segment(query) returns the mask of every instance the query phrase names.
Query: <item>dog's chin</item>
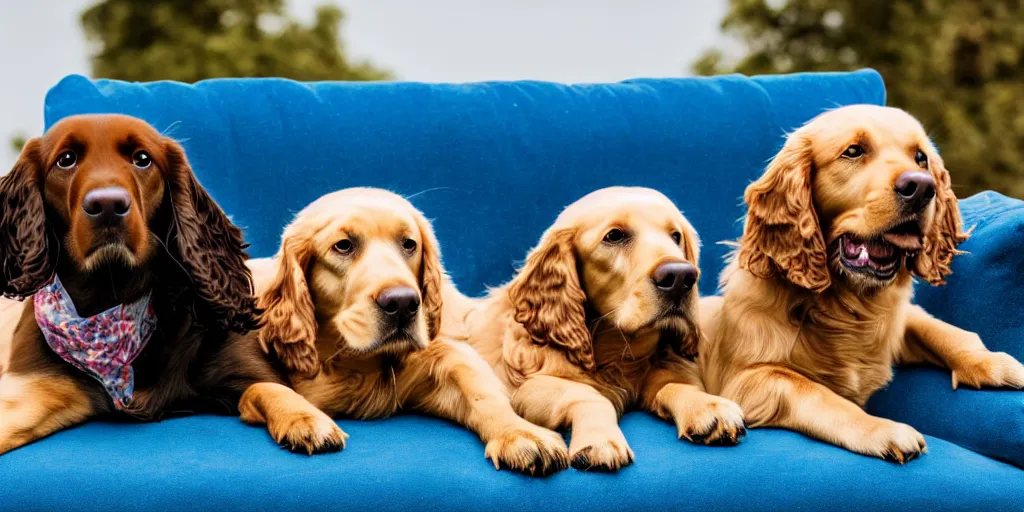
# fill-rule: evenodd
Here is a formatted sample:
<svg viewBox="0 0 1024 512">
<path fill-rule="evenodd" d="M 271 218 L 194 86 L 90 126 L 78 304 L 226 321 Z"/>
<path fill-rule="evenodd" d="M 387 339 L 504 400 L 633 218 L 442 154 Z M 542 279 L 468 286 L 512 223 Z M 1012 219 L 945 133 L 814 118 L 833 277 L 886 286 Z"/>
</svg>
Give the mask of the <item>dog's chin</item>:
<svg viewBox="0 0 1024 512">
<path fill-rule="evenodd" d="M 684 335 L 692 330 L 694 316 L 684 305 L 672 305 L 663 307 L 639 321 L 633 318 L 616 321 L 616 329 L 628 335 L 637 335 L 641 333 L 662 332 Z"/>
<path fill-rule="evenodd" d="M 108 266 L 117 267 L 121 267 L 130 269 L 139 267 L 141 263 L 139 256 L 133 251 L 122 241 L 110 241 L 97 244 L 87 253 L 81 265 L 83 269 L 90 272 Z"/>
<path fill-rule="evenodd" d="M 375 340 L 356 346 L 344 342 L 343 350 L 357 356 L 365 357 L 379 355 L 387 355 L 398 356 L 414 352 L 423 349 L 427 346 L 424 336 L 418 334 L 411 329 L 393 329 L 381 333 Z"/>
</svg>

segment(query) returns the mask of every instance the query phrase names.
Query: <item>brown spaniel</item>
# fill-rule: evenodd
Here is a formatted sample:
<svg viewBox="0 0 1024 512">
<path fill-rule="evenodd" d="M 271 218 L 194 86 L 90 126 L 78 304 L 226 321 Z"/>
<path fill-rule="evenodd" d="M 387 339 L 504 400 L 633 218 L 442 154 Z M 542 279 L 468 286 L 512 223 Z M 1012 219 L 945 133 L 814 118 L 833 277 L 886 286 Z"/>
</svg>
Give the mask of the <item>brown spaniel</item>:
<svg viewBox="0 0 1024 512">
<path fill-rule="evenodd" d="M 927 362 L 952 369 L 954 385 L 1024 387 L 1024 367 L 1009 355 L 987 351 L 978 336 L 933 318 L 911 302 L 914 276 L 934 285 L 943 284 L 959 243 L 966 239 L 949 175 L 935 147 L 916 120 L 899 109 L 861 105 L 841 108 L 822 114 L 792 134 L 760 179 L 746 188 L 747 217 L 737 251 L 720 278 L 724 296 L 701 300 L 701 323 L 708 340 L 701 347 L 702 372 L 708 390 L 740 403 L 751 427 L 779 427 L 795 430 L 856 452 L 903 463 L 926 451 L 925 439 L 912 427 L 867 414 L 862 408 L 871 395 L 890 381 L 894 362 Z"/>
<path fill-rule="evenodd" d="M 576 469 L 614 470 L 631 463 L 634 457 L 618 425 L 618 418 L 633 404 L 675 423 L 679 437 L 695 443 L 735 445 L 745 433 L 741 410 L 735 403 L 704 393 L 693 356 L 700 335 L 696 321 L 699 240 L 693 227 L 669 199 L 652 189 L 615 187 L 593 192 L 565 209 L 530 253 L 523 268 L 511 282 L 479 300 L 459 299 L 461 323 L 453 327 L 487 359 L 513 394 L 512 404 L 523 417 L 548 429 L 571 428 L 570 459 Z"/>
<path fill-rule="evenodd" d="M 241 233 L 198 183 L 180 146 L 139 119 L 117 115 L 91 115 L 66 118 L 41 137 L 28 142 L 12 171 L 0 180 L 0 294 L 10 298 L 32 298 L 21 303 L 4 303 L 0 328 L 9 357 L 0 380 L 0 454 L 108 412 L 145 420 L 157 420 L 166 414 L 189 411 L 234 412 L 240 401 L 248 419 L 263 418 L 276 441 L 291 449 L 309 452 L 341 448 L 344 438 L 334 422 L 287 387 L 263 355 L 254 334 L 241 334 L 256 328 L 259 323 Z M 107 337 L 117 343 L 110 346 L 89 345 Z"/>
<path fill-rule="evenodd" d="M 431 226 L 424 216 L 402 197 L 380 189 L 353 188 L 326 195 L 306 207 L 284 231 L 281 250 L 274 260 L 251 260 L 266 323 L 259 335 L 266 348 L 292 370 L 292 384 L 306 399 L 332 415 L 362 419 L 387 417 L 405 407 L 452 420 L 476 432 L 486 444 L 485 454 L 497 468 L 506 467 L 529 474 L 545 475 L 568 466 L 567 448 L 560 435 L 525 421 L 514 412 L 504 388 L 492 371 L 470 346 L 438 335 L 444 324 L 453 322 L 442 294 L 448 280 L 441 265 L 440 253 Z"/>
</svg>

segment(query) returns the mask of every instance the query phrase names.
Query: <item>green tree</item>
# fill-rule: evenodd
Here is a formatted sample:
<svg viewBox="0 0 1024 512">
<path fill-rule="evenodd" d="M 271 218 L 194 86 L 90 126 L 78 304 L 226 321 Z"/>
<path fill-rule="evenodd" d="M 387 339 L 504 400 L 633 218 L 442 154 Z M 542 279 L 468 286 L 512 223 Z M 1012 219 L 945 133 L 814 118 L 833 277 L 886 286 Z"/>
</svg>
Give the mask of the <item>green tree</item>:
<svg viewBox="0 0 1024 512">
<path fill-rule="evenodd" d="M 729 11 L 721 25 L 723 32 L 743 47 L 739 56 L 719 48 L 709 50 L 692 66 L 695 72 L 706 75 L 733 72 L 752 74 L 875 68 L 885 79 L 890 105 L 900 107 L 919 118 L 942 151 L 960 197 L 988 188 L 1024 198 L 1024 23 L 1024 2 L 1017 0 L 729 0 Z"/>
<path fill-rule="evenodd" d="M 85 10 L 81 18 L 87 39 L 95 48 L 91 62 L 93 76 L 134 81 L 148 81 L 166 79 L 189 82 L 218 77 L 256 77 L 277 76 L 306 81 L 327 80 L 377 80 L 390 78 L 391 74 L 366 62 L 354 62 L 345 56 L 340 31 L 344 13 L 336 7 L 324 5 L 317 8 L 315 21 L 307 27 L 285 13 L 285 0 L 104 0 Z"/>
<path fill-rule="evenodd" d="M 11 147 L 15 153 L 19 153 L 27 142 L 27 137 L 22 133 L 18 132 L 10 136 L 9 140 Z"/>
</svg>

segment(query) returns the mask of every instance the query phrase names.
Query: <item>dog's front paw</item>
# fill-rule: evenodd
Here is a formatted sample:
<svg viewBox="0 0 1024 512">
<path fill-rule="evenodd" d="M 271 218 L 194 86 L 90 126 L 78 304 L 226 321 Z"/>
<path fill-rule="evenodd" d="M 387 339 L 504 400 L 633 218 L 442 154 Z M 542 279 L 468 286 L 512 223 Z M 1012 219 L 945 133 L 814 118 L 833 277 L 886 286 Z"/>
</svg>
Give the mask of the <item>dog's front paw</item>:
<svg viewBox="0 0 1024 512">
<path fill-rule="evenodd" d="M 881 418 L 872 418 L 873 423 L 863 438 L 853 443 L 849 448 L 853 451 L 887 460 L 901 464 L 908 462 L 927 452 L 926 442 L 922 435 L 913 428 L 908 425 Z"/>
<path fill-rule="evenodd" d="M 673 417 L 676 424 L 679 438 L 697 444 L 728 446 L 733 446 L 739 443 L 746 433 L 743 411 L 738 405 L 730 400 L 707 394 L 701 393 L 692 395 L 686 403 L 674 408 Z"/>
<path fill-rule="evenodd" d="M 613 429 L 590 431 L 577 429 L 573 430 L 569 451 L 569 455 L 572 467 L 578 470 L 589 471 L 615 471 L 632 463 L 634 459 L 634 455 L 621 431 L 616 425 Z"/>
<path fill-rule="evenodd" d="M 273 439 L 281 446 L 292 452 L 309 455 L 339 451 L 344 449 L 348 435 L 340 429 L 330 417 L 319 411 L 314 412 L 295 412 L 277 416 L 268 423 L 267 427 Z"/>
<path fill-rule="evenodd" d="M 982 350 L 963 353 L 959 355 L 952 370 L 952 385 L 955 390 L 961 384 L 978 389 L 985 387 L 1006 387 L 1019 389 L 1024 387 L 1024 366 L 1018 361 L 1007 353 Z"/>
<path fill-rule="evenodd" d="M 521 424 L 488 441 L 485 448 L 485 457 L 492 461 L 496 469 L 506 468 L 533 476 L 547 476 L 568 467 L 568 449 L 563 439 L 558 433 L 532 424 L 523 420 Z"/>
</svg>

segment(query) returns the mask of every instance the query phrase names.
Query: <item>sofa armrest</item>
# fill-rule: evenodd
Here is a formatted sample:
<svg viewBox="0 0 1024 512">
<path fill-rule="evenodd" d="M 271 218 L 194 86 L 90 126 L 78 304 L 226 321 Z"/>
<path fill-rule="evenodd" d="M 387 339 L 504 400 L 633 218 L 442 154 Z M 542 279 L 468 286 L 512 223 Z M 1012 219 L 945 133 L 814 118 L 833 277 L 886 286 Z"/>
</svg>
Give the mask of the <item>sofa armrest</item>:
<svg viewBox="0 0 1024 512">
<path fill-rule="evenodd" d="M 1024 202 L 992 192 L 985 192 L 960 201 L 965 228 L 973 230 L 970 239 L 959 247 L 967 253 L 953 258 L 953 272 L 945 286 L 933 287 L 918 282 L 915 301 L 939 319 L 979 334 L 988 349 L 1008 353 L 1020 360 L 1024 360 L 1024 252 Z M 901 368 L 889 388 L 872 397 L 868 405 L 869 412 L 909 424 L 923 433 L 943 438 L 984 454 L 1024 467 L 1024 391 L 953 389 L 950 373 L 947 369 L 923 368 Z"/>
</svg>

